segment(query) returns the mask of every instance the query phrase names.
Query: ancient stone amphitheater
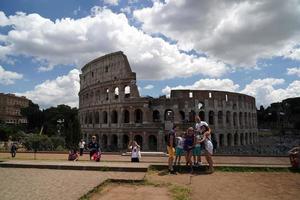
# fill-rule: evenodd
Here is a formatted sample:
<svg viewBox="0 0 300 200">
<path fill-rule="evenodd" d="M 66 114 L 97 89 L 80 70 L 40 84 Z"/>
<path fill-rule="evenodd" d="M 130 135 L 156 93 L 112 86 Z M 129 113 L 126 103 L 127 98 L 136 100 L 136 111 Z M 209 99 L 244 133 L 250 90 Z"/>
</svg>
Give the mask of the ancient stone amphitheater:
<svg viewBox="0 0 300 200">
<path fill-rule="evenodd" d="M 79 114 L 82 132 L 86 141 L 90 141 L 92 135 L 96 135 L 100 144 L 104 150 L 113 151 L 122 150 L 126 149 L 128 144 L 131 139 L 135 139 L 142 147 L 142 151 L 165 151 L 165 135 L 173 124 L 177 124 L 182 131 L 195 124 L 195 115 L 199 115 L 201 119 L 207 121 L 212 129 L 215 138 L 219 147 L 226 146 L 230 146 L 249 145 L 255 143 L 257 139 L 257 122 L 255 102 L 255 98 L 244 94 L 223 91 L 203 90 L 172 90 L 169 98 L 163 96 L 158 98 L 146 97 L 140 97 L 136 82 L 136 74 L 132 71 L 126 56 L 121 52 L 116 52 L 98 58 L 86 64 L 82 69 L 82 73 L 80 77 L 79 108 Z"/>
</svg>

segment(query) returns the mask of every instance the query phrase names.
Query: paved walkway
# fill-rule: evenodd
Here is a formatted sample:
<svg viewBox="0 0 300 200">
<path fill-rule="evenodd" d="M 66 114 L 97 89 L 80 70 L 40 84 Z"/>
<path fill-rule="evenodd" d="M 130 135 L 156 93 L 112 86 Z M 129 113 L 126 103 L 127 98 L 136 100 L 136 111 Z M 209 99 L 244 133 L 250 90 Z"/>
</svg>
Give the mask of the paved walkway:
<svg viewBox="0 0 300 200">
<path fill-rule="evenodd" d="M 59 170 L 37 169 L 28 169 L 6 168 L 0 168 L 0 199 L 3 200 L 25 200 L 23 199 L 38 200 L 58 199 L 71 200 L 78 199 L 85 194 L 108 179 L 127 180 L 142 180 L 146 173 L 135 173 L 113 172 L 77 171 L 69 170 Z"/>
</svg>

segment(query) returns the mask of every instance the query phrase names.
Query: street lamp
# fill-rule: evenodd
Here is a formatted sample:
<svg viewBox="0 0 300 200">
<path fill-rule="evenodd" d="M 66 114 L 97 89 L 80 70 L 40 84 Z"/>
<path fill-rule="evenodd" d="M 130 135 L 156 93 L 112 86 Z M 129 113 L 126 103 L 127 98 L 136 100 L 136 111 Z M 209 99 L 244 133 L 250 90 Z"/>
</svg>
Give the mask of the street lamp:
<svg viewBox="0 0 300 200">
<path fill-rule="evenodd" d="M 59 136 L 61 133 L 61 129 L 64 125 L 64 119 L 58 119 L 57 122 L 57 126 L 58 130 L 57 131 Z"/>
</svg>

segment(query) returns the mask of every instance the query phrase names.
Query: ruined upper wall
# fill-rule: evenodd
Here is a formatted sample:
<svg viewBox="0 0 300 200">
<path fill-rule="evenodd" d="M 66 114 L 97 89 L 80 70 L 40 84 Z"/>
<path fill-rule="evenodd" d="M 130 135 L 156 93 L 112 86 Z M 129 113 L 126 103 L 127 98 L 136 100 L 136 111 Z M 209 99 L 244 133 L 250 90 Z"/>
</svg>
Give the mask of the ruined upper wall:
<svg viewBox="0 0 300 200">
<path fill-rule="evenodd" d="M 126 55 L 122 54 L 124 53 L 120 51 L 114 53 L 108 54 L 91 61 L 91 62 L 87 63 L 82 69 L 82 73 L 80 76 L 80 83 L 81 89 L 94 84 L 104 83 L 119 80 L 134 80 L 136 79 L 136 75 L 131 69 L 128 62 Z"/>
</svg>

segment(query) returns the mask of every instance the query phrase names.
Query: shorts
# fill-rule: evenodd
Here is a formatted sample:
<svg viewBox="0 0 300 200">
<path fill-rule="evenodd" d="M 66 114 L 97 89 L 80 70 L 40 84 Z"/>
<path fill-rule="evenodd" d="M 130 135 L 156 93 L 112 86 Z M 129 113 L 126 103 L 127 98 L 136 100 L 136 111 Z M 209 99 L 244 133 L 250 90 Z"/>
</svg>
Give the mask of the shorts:
<svg viewBox="0 0 300 200">
<path fill-rule="evenodd" d="M 184 154 L 184 150 L 181 148 L 176 147 L 176 156 L 182 156 Z"/>
<path fill-rule="evenodd" d="M 173 146 L 172 148 L 169 146 L 167 146 L 167 150 L 169 155 L 169 158 L 173 158 L 175 155 L 175 149 Z"/>
<path fill-rule="evenodd" d="M 139 162 L 139 158 L 131 158 L 131 162 Z"/>
<path fill-rule="evenodd" d="M 199 146 L 197 146 L 193 149 L 192 154 L 193 152 L 193 156 L 200 156 L 201 154 L 201 147 Z"/>
</svg>

